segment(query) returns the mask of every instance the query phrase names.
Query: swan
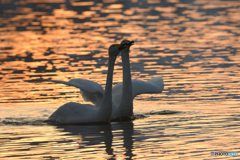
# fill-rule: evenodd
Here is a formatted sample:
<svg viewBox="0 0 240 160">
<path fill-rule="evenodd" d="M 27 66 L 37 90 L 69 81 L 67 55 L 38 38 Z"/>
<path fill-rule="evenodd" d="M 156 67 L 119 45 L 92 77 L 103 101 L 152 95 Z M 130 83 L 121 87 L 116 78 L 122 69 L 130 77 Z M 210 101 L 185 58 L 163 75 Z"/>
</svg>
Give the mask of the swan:
<svg viewBox="0 0 240 160">
<path fill-rule="evenodd" d="M 119 51 L 125 47 L 119 44 L 114 44 L 109 47 L 109 55 L 108 70 L 106 83 L 105 92 L 104 92 L 102 88 L 98 88 L 99 86 L 94 82 L 86 80 L 81 80 L 77 82 L 85 82 L 85 85 L 91 85 L 89 86 L 84 86 L 84 85 L 80 83 L 79 86 L 81 86 L 81 90 L 86 93 L 90 94 L 95 92 L 95 94 L 101 94 L 102 98 L 100 106 L 95 106 L 87 104 L 81 104 L 72 102 L 64 104 L 55 111 L 45 122 L 48 122 L 62 124 L 86 123 L 109 123 L 111 119 L 112 107 L 112 82 L 114 66 L 114 65 L 117 55 L 121 52 Z"/>
<path fill-rule="evenodd" d="M 163 91 L 164 85 L 163 81 L 162 76 L 159 76 L 151 79 L 147 81 L 143 81 L 134 79 L 132 81 L 131 76 L 129 57 L 129 49 L 132 44 L 133 46 L 133 41 L 125 40 L 124 39 L 121 43 L 122 45 L 126 45 L 127 43 L 127 47 L 121 51 L 122 62 L 123 68 L 123 82 L 120 83 L 115 86 L 114 86 L 112 91 L 113 93 L 112 98 L 113 98 L 112 121 L 127 121 L 132 119 L 133 115 L 133 100 L 137 95 L 147 93 L 160 93 Z"/>
<path fill-rule="evenodd" d="M 147 81 L 143 81 L 134 79 L 132 81 L 131 76 L 129 58 L 129 49 L 132 44 L 133 46 L 133 41 L 123 40 L 121 43 L 122 47 L 124 46 L 125 48 L 121 50 L 122 61 L 123 65 L 123 82 L 116 85 L 112 88 L 112 110 L 111 121 L 127 121 L 132 119 L 133 115 L 133 100 L 136 96 L 141 94 L 160 93 L 163 91 L 164 85 L 163 81 L 162 76 L 155 77 Z M 53 80 L 44 80 L 49 81 L 57 83 L 60 83 L 75 87 L 80 89 L 80 93 L 81 93 L 84 100 L 92 102 L 96 107 L 100 107 L 101 103 L 103 99 L 103 95 L 104 91 L 101 85 L 95 82 L 88 80 L 76 78 L 69 81 Z"/>
</svg>

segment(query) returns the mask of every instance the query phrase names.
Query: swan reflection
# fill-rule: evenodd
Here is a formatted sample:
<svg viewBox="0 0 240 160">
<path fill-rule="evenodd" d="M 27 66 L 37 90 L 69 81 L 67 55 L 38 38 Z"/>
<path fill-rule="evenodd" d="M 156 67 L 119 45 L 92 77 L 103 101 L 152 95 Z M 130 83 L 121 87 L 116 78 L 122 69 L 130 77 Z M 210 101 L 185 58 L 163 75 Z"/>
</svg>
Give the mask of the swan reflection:
<svg viewBox="0 0 240 160">
<path fill-rule="evenodd" d="M 118 139 L 117 142 L 119 139 L 123 140 L 123 146 L 125 149 L 125 153 L 124 155 L 128 158 L 126 159 L 131 159 L 135 155 L 132 153 L 133 145 L 133 141 L 134 143 L 133 136 L 134 130 L 132 122 L 117 122 L 115 123 L 110 124 L 94 125 L 58 125 L 57 128 L 58 129 L 62 130 L 64 132 L 69 132 L 65 135 L 71 135 L 80 136 L 80 140 L 78 141 L 79 145 L 79 149 L 88 148 L 87 146 L 97 145 L 98 146 L 103 143 L 105 144 L 105 150 L 107 154 L 111 156 L 110 160 L 111 159 L 115 157 L 113 146 L 117 146 L 113 144 L 116 142 L 112 137 L 116 137 L 114 139 Z M 120 133 L 118 132 L 121 131 Z"/>
<path fill-rule="evenodd" d="M 135 155 L 132 153 L 133 145 L 133 135 L 134 131 L 133 124 L 132 122 L 128 122 L 124 123 L 118 123 L 112 128 L 115 129 L 114 127 L 116 127 L 116 130 L 120 129 L 119 128 L 124 132 L 122 133 L 123 139 L 123 146 L 126 150 L 125 156 L 126 155 L 129 159 L 133 159 L 131 158 Z"/>
</svg>

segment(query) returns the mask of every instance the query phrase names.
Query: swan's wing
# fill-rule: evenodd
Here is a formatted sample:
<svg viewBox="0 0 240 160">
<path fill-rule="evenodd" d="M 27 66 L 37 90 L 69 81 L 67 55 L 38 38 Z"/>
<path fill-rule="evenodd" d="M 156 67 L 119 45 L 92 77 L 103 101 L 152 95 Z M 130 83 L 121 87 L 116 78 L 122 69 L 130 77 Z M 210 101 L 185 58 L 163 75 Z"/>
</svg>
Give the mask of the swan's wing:
<svg viewBox="0 0 240 160">
<path fill-rule="evenodd" d="M 160 77 L 156 77 L 151 79 L 147 81 L 135 80 L 132 81 L 132 91 L 133 97 L 131 98 L 133 98 L 140 94 L 157 93 L 161 93 L 163 91 L 164 87 L 164 83 L 162 77 L 163 76 L 158 76 Z"/>
<path fill-rule="evenodd" d="M 73 79 L 69 81 L 53 80 L 44 80 L 46 81 L 50 81 L 52 82 L 65 84 L 71 86 L 75 86 L 73 87 L 79 88 L 83 98 L 87 101 L 91 101 L 93 103 L 97 106 L 99 107 L 101 105 L 101 101 L 103 96 L 104 91 L 101 85 L 95 82 L 89 80 L 81 79 Z"/>
<path fill-rule="evenodd" d="M 123 83 L 121 82 L 119 83 L 112 88 L 112 106 L 113 110 L 117 109 L 115 108 L 118 107 L 121 101 L 122 93 L 122 87 Z"/>
<path fill-rule="evenodd" d="M 164 87 L 164 83 L 162 77 L 163 76 L 159 76 L 151 79 L 147 81 L 135 80 L 137 79 L 132 80 L 132 98 L 134 99 L 137 95 L 141 94 L 156 93 L 160 93 L 162 92 Z M 113 87 L 112 90 L 113 107 L 116 106 L 117 106 L 120 104 L 122 95 L 122 87 L 123 83 L 121 82 Z"/>
</svg>

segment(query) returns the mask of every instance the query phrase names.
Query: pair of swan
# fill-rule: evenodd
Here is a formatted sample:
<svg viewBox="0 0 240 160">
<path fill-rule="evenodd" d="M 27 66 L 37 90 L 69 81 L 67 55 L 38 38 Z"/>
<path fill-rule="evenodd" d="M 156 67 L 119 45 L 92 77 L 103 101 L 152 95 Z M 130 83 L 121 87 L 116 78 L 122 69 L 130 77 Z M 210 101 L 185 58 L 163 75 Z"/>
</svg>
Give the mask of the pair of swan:
<svg viewBox="0 0 240 160">
<path fill-rule="evenodd" d="M 111 120 L 114 121 L 120 120 L 121 121 L 131 120 L 133 113 L 133 100 L 137 95 L 145 93 L 161 93 L 164 87 L 163 80 L 161 76 L 153 78 L 147 81 L 136 80 L 132 80 L 131 76 L 129 58 L 129 48 L 134 43 L 127 40 L 123 40 L 120 44 L 114 44 L 109 47 L 109 57 L 107 79 L 106 83 L 105 92 L 100 84 L 89 80 L 79 79 L 73 79 L 67 82 L 66 81 L 52 80 L 47 80 L 53 82 L 60 83 L 79 88 L 82 95 L 85 100 L 92 102 L 95 106 L 87 104 L 81 104 L 72 102 L 65 104 L 57 109 L 46 121 L 47 122 L 58 123 L 62 124 L 79 123 L 109 123 Z M 123 67 L 123 82 L 118 84 L 112 88 L 112 81 L 114 65 L 117 55 L 121 52 Z"/>
</svg>

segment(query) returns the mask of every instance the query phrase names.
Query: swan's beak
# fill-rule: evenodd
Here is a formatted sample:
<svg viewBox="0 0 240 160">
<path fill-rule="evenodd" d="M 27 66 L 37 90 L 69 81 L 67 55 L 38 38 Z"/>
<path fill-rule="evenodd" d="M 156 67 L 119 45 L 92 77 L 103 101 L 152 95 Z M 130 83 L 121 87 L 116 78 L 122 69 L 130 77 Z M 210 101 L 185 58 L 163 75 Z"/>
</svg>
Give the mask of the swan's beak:
<svg viewBox="0 0 240 160">
<path fill-rule="evenodd" d="M 115 45 L 120 51 L 125 48 L 127 47 L 125 43 L 123 44 L 115 44 Z"/>
<path fill-rule="evenodd" d="M 123 45 L 120 44 L 115 44 L 115 47 L 119 48 Z"/>
<path fill-rule="evenodd" d="M 115 45 L 120 51 L 125 48 L 129 47 L 134 44 L 134 41 L 124 40 L 124 43 L 122 44 L 115 44 Z"/>
<path fill-rule="evenodd" d="M 124 46 L 120 44 L 115 44 L 115 48 L 116 47 L 119 49 L 117 50 L 121 50 L 125 48 L 126 47 L 122 47 Z"/>
<path fill-rule="evenodd" d="M 128 45 L 129 46 L 134 45 L 134 41 L 124 40 L 124 44 L 122 45 Z"/>
<path fill-rule="evenodd" d="M 129 47 L 134 44 L 134 41 L 124 40 L 121 42 L 122 48 L 123 49 Z"/>
</svg>

